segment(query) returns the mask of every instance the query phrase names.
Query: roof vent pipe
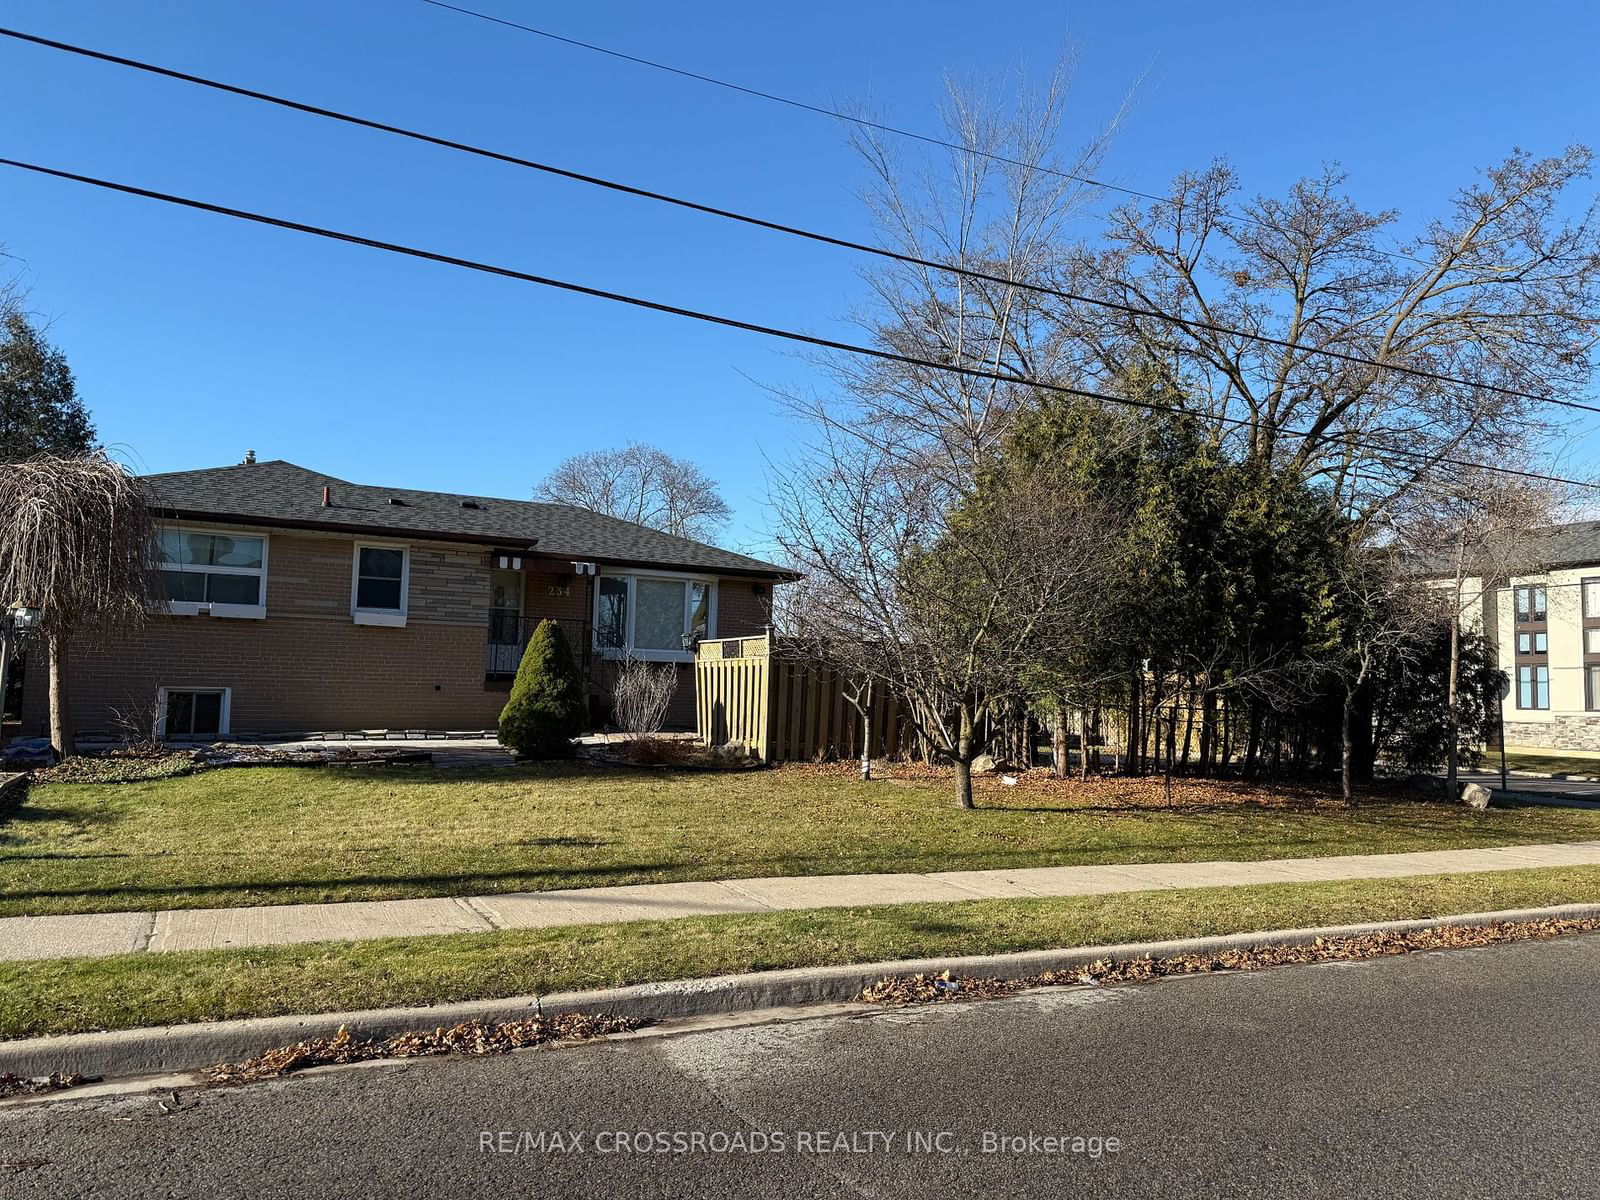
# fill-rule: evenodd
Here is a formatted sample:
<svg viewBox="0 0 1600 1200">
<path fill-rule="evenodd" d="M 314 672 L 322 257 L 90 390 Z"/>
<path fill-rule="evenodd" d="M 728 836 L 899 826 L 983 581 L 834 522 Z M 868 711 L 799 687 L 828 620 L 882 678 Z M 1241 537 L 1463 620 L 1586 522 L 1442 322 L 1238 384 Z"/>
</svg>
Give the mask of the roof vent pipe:
<svg viewBox="0 0 1600 1200">
<path fill-rule="evenodd" d="M 252 465 L 257 462 L 255 449 L 246 449 L 243 461 L 244 465 Z"/>
<path fill-rule="evenodd" d="M 331 507 L 331 487 L 326 485 L 322 489 L 322 500 L 321 502 L 323 507 Z"/>
</svg>

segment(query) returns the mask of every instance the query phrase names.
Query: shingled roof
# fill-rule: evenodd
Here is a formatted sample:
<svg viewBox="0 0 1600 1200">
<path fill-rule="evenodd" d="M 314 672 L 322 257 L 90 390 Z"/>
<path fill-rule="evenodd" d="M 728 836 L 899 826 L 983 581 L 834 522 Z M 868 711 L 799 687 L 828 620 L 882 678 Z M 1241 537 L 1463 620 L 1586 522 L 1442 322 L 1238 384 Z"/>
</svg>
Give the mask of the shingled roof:
<svg viewBox="0 0 1600 1200">
<path fill-rule="evenodd" d="M 1519 572 L 1524 573 L 1600 565 L 1600 521 L 1580 521 L 1536 528 L 1510 536 L 1515 548 L 1515 553 L 1508 550 L 1497 556 L 1505 563 L 1520 563 Z M 1424 578 L 1452 576 L 1455 564 L 1454 552 L 1446 546 L 1419 556 L 1417 574 Z"/>
<path fill-rule="evenodd" d="M 793 577 L 786 568 L 627 521 L 567 505 L 356 484 L 278 459 L 232 466 L 141 476 L 139 484 L 153 510 L 168 518 L 329 530 L 372 535 L 405 535 L 526 550 L 557 559 L 771 577 Z M 324 486 L 330 490 L 330 505 L 322 505 Z"/>
<path fill-rule="evenodd" d="M 1586 566 L 1600 563 L 1600 521 L 1582 521 L 1535 530 L 1528 535 L 1536 547 L 1535 553 L 1537 561 L 1549 568 Z"/>
</svg>

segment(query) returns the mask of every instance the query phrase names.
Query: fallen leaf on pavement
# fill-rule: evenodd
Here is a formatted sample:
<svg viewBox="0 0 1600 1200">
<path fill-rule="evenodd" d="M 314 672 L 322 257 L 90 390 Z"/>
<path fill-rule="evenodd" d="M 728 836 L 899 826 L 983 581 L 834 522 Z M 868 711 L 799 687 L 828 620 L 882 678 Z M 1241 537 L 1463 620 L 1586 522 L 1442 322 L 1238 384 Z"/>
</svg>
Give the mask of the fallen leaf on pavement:
<svg viewBox="0 0 1600 1200">
<path fill-rule="evenodd" d="M 382 1040 L 358 1038 L 345 1026 L 329 1037 L 309 1040 L 265 1052 L 244 1062 L 219 1064 L 208 1071 L 208 1082 L 214 1085 L 240 1083 L 287 1074 L 316 1066 L 352 1063 L 383 1058 L 402 1058 L 445 1054 L 490 1055 L 557 1041 L 584 1040 L 639 1028 L 649 1022 L 610 1014 L 564 1013 L 553 1016 L 538 1015 L 524 1020 L 494 1023 L 470 1021 L 447 1028 L 401 1033 Z"/>
<path fill-rule="evenodd" d="M 1069 985 L 1100 986 L 1110 983 L 1142 982 L 1163 977 L 1222 971 L 1246 971 L 1293 964 L 1375 958 L 1433 950 L 1477 947 L 1518 940 L 1550 938 L 1600 930 L 1600 918 L 1551 918 L 1534 921 L 1435 927 L 1406 932 L 1382 931 L 1345 938 L 1318 938 L 1310 944 L 1283 944 L 1159 958 L 1104 959 L 1082 966 L 1020 978 L 960 977 L 923 975 L 887 976 L 863 988 L 856 998 L 861 1002 L 897 1005 L 942 1003 L 1007 997 L 1031 988 Z"/>
</svg>

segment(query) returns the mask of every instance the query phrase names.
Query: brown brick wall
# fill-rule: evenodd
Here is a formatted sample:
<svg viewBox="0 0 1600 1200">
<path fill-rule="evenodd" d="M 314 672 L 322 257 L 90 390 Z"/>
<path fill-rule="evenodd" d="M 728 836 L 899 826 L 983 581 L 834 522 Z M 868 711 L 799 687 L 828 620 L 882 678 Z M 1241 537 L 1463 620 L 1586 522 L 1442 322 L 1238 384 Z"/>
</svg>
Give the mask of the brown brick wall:
<svg viewBox="0 0 1600 1200">
<path fill-rule="evenodd" d="M 275 532 L 269 538 L 265 620 L 159 616 L 133 631 L 108 639 L 85 636 L 76 640 L 71 675 L 75 719 L 80 730 L 108 730 L 112 709 L 154 700 L 158 687 L 231 687 L 231 728 L 234 733 L 376 728 L 493 728 L 506 698 L 506 687 L 485 687 L 485 648 L 491 578 L 485 549 L 411 543 L 406 627 L 356 626 L 349 617 L 353 539 Z M 592 577 L 553 572 L 532 562 L 524 573 L 524 611 L 531 620 L 558 619 L 582 662 L 591 606 Z M 718 583 L 718 635 L 759 634 L 767 625 L 768 601 L 748 581 L 729 579 Z M 24 729 L 31 734 L 44 728 L 46 673 L 42 655 L 35 652 L 27 670 L 23 709 Z M 693 669 L 683 667 L 669 722 L 676 728 L 693 728 Z"/>
<path fill-rule="evenodd" d="M 75 720 L 81 730 L 107 730 L 113 710 L 153 700 L 159 687 L 231 687 L 231 728 L 233 732 L 377 728 L 490 728 L 496 723 L 505 695 L 484 689 L 489 577 L 483 549 L 411 544 L 406 627 L 358 626 L 349 617 L 354 540 L 273 533 L 269 538 L 265 620 L 157 616 L 138 629 L 108 638 L 87 635 L 76 639 L 71 674 Z M 25 730 L 41 730 L 45 717 L 46 670 L 37 653 L 28 673 L 23 710 Z"/>
<path fill-rule="evenodd" d="M 771 584 L 757 583 L 740 579 L 722 579 L 718 585 L 718 617 L 716 633 L 718 637 L 752 636 L 766 632 L 771 620 Z M 757 588 L 762 589 L 762 594 L 757 594 Z"/>
</svg>

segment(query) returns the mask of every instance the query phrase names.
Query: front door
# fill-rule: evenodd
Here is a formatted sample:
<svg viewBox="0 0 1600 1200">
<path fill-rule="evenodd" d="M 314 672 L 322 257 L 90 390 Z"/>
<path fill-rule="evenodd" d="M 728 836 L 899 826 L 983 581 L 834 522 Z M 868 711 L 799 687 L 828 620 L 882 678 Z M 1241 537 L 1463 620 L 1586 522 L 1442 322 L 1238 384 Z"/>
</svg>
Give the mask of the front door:
<svg viewBox="0 0 1600 1200">
<path fill-rule="evenodd" d="M 488 638 L 488 673 L 501 675 L 514 674 L 519 666 L 523 641 L 522 602 L 522 571 L 494 568 L 491 572 L 491 608 Z"/>
</svg>

